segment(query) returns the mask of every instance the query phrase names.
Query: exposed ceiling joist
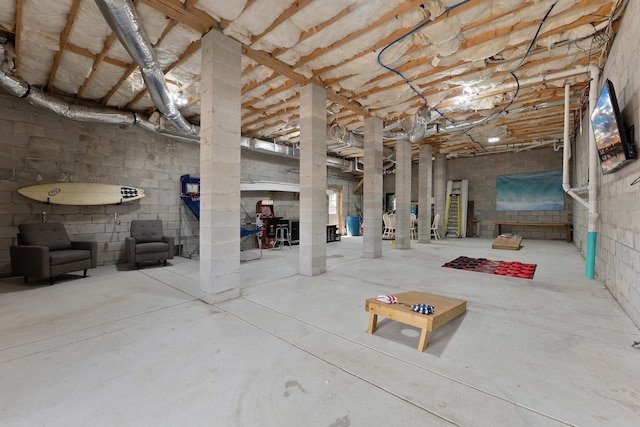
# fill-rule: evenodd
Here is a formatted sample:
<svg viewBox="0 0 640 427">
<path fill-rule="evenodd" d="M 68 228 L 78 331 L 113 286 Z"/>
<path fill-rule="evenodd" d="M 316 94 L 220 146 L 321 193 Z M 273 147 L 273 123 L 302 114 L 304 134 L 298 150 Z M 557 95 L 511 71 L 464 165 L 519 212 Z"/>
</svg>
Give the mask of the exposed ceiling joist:
<svg viewBox="0 0 640 427">
<path fill-rule="evenodd" d="M 374 115 L 387 123 L 407 124 L 424 101 L 447 115 L 432 114 L 430 126 L 451 127 L 482 122 L 465 133 L 431 134 L 413 144 L 412 152 L 417 153 L 419 144 L 426 143 L 443 152 L 464 155 L 479 152 L 493 130 L 502 132 L 501 149 L 556 138 L 563 128 L 557 82 L 531 82 L 529 78 L 601 63 L 617 30 L 625 0 L 576 0 L 572 2 L 471 0 L 464 2 L 426 2 L 418 0 L 350 0 L 331 7 L 321 1 L 244 0 L 240 3 L 204 0 L 134 0 L 140 25 L 152 41 L 171 91 L 187 99 L 180 113 L 196 126 L 200 119 L 200 46 L 193 34 L 205 35 L 209 30 L 221 31 L 242 45 L 241 97 L 241 134 L 292 144 L 299 144 L 299 85 L 316 84 L 326 89 L 328 114 L 351 132 L 362 133 L 365 118 Z M 0 0 L 0 10 L 7 11 L 0 26 L 13 35 L 16 57 L 12 63 L 10 51 L 5 66 L 13 66 L 13 74 L 29 84 L 88 101 L 100 97 L 103 104 L 142 113 L 153 113 L 141 73 L 112 33 L 93 1 L 46 2 L 35 0 Z M 588 88 L 589 76 L 583 74 L 569 78 L 572 88 Z M 347 158 L 362 155 L 361 149 L 356 147 L 331 153 Z M 579 100 L 572 99 L 572 108 L 578 108 L 587 99 L 584 93 Z M 387 148 L 396 145 L 390 133 L 383 143 Z M 392 132 L 404 132 L 401 125 Z"/>
</svg>

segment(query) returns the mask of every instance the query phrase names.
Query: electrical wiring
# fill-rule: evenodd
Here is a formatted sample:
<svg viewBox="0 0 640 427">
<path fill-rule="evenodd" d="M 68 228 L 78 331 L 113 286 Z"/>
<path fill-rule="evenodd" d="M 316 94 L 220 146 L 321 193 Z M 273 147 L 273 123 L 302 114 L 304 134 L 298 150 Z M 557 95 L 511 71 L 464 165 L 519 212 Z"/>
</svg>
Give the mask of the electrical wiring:
<svg viewBox="0 0 640 427">
<path fill-rule="evenodd" d="M 519 93 L 520 87 L 519 81 L 517 76 L 516 76 L 515 72 L 524 62 L 529 55 L 540 33 L 541 29 L 551 12 L 558 2 L 556 1 L 549 8 L 541 21 L 533 38 L 521 60 L 516 67 L 513 68 L 510 73 L 515 80 L 516 84 L 516 91 L 507 106 L 502 109 L 502 113 L 503 112 L 507 111 L 510 106 L 512 105 Z"/>
<path fill-rule="evenodd" d="M 556 1 L 549 8 L 538 26 L 537 30 L 525 53 L 518 64 L 509 72 L 514 79 L 516 84 L 516 91 L 508 104 L 499 112 L 489 116 L 484 120 L 478 123 L 472 127 L 463 131 L 463 133 L 469 137 L 472 142 L 478 144 L 486 153 L 486 150 L 483 145 L 474 139 L 469 133 L 470 130 L 487 122 L 503 114 L 508 113 L 508 109 L 513 103 L 519 94 L 520 88 L 519 80 L 515 73 L 515 72 L 524 62 L 531 52 L 533 47 L 539 36 L 541 29 L 551 12 L 558 2 Z M 439 113 L 444 118 L 452 123 L 455 123 L 443 113 L 434 107 L 435 111 Z"/>
<path fill-rule="evenodd" d="M 428 105 L 427 99 L 421 92 L 417 90 L 411 82 L 399 71 L 395 69 L 388 66 L 382 62 L 381 58 L 384 52 L 392 46 L 397 43 L 419 30 L 428 24 L 434 22 L 430 19 L 426 20 L 408 32 L 401 36 L 391 42 L 381 50 L 378 54 L 377 58 L 377 62 L 384 68 L 400 76 L 407 85 Z M 442 15 L 443 15 L 460 6 L 470 1 L 471 0 L 464 0 L 456 4 L 445 9 Z"/>
<path fill-rule="evenodd" d="M 486 148 L 469 133 L 470 130 L 508 112 L 508 109 L 513 103 L 519 94 L 520 88 L 519 80 L 515 72 L 518 68 L 522 66 L 526 59 L 531 53 L 534 45 L 538 38 L 542 27 L 558 2 L 556 0 L 549 8 L 542 19 L 533 38 L 530 43 L 525 53 L 518 64 L 509 72 L 516 82 L 516 91 L 508 104 L 497 113 L 490 115 L 484 120 L 472 127 L 462 131 L 473 143 L 478 145 L 482 150 L 486 152 Z M 426 105 L 429 105 L 426 97 L 399 71 L 384 64 L 381 58 L 385 51 L 395 44 L 403 40 L 433 21 L 428 19 L 401 36 L 391 42 L 380 51 L 377 57 L 378 63 L 384 68 L 400 76 L 407 85 L 423 100 Z M 442 112 L 436 106 L 431 107 L 446 121 L 456 125 L 455 121 Z M 468 2 L 470 0 L 464 0 L 446 9 L 443 14 L 447 13 L 452 10 Z"/>
</svg>

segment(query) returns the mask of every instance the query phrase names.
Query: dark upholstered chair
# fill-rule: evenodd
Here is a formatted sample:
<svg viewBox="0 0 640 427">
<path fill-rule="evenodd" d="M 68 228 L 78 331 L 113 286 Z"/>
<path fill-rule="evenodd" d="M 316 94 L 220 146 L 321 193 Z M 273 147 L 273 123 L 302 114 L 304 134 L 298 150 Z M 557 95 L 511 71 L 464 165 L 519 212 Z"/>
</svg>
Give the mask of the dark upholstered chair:
<svg viewBox="0 0 640 427">
<path fill-rule="evenodd" d="M 150 261 L 163 261 L 166 267 L 166 259 L 172 259 L 174 254 L 174 237 L 164 236 L 162 220 L 132 220 L 130 228 L 131 237 L 126 237 L 125 242 L 125 253 L 128 264 L 135 264 L 138 269 L 140 267 L 140 263 Z"/>
<path fill-rule="evenodd" d="M 36 278 L 49 278 L 52 285 L 55 276 L 74 271 L 84 270 L 84 277 L 86 277 L 87 269 L 97 267 L 97 243 L 89 241 L 71 241 L 62 223 L 32 223 L 19 225 L 18 245 L 11 246 L 10 251 L 12 270 L 13 275 L 22 275 L 26 283 L 29 277 Z"/>
</svg>

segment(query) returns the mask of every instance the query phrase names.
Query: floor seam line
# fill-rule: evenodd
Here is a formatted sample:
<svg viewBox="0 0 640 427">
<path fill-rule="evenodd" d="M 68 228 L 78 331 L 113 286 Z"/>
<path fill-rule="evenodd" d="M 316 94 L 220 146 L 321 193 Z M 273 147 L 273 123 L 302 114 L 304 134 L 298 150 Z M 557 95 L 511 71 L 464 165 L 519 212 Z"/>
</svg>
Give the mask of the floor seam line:
<svg viewBox="0 0 640 427">
<path fill-rule="evenodd" d="M 364 382 L 401 400 L 434 416 L 455 426 L 460 426 L 460 424 L 426 408 L 398 394 L 354 373 L 341 366 L 334 363 L 329 360 L 318 355 L 293 342 L 262 327 L 229 311 L 218 307 L 226 313 L 280 340 L 287 343 L 292 346 L 321 361 Z"/>
<path fill-rule="evenodd" d="M 126 320 L 132 319 L 159 311 L 198 301 L 197 299 L 188 301 L 184 301 L 174 304 L 158 308 L 141 313 L 136 314 L 109 321 L 83 328 L 48 337 L 43 339 L 20 344 L 5 348 L 0 350 L 0 353 L 18 348 L 24 346 L 45 342 L 52 339 L 63 337 L 67 335 L 96 328 Z M 115 330 L 73 341 L 60 345 L 37 351 L 25 354 L 15 358 L 5 360 L 0 363 L 6 363 L 17 359 L 47 352 L 53 350 L 59 349 L 67 346 L 82 342 L 100 337 L 123 330 L 128 328 L 121 328 Z"/>
<path fill-rule="evenodd" d="M 504 397 L 482 389 L 457 379 L 419 365 L 415 363 L 401 358 L 359 342 L 345 336 L 332 332 L 303 320 L 289 315 L 262 304 L 243 297 L 240 298 L 280 315 L 331 335 L 364 347 L 412 366 L 474 390 L 521 408 L 544 417 L 569 426 L 575 426 L 574 424 L 537 410 Z M 245 322 L 304 351 L 309 354 L 322 360 L 346 372 L 396 396 L 436 416 L 440 416 L 417 404 L 407 400 L 359 376 L 354 374 L 347 370 L 312 353 L 287 339 L 267 330 L 260 326 L 255 324 L 224 309 L 220 309 Z M 442 419 L 451 422 L 445 418 Z"/>
</svg>

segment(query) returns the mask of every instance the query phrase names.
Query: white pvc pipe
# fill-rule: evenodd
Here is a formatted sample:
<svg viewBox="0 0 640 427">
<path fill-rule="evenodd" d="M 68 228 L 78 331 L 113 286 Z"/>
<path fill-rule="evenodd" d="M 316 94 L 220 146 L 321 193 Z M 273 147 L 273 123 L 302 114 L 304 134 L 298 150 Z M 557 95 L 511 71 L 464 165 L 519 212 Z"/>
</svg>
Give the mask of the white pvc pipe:
<svg viewBox="0 0 640 427">
<path fill-rule="evenodd" d="M 595 139 L 592 127 L 590 125 L 589 138 L 589 205 L 586 258 L 585 277 L 589 279 L 593 279 L 595 275 L 595 265 L 597 236 L 596 225 L 598 217 L 597 206 L 597 187 L 596 182 L 598 178 L 598 163 Z M 589 96 L 589 115 L 594 110 L 598 97 L 598 93 L 599 69 L 593 65 L 588 67 L 591 78 Z"/>
<path fill-rule="evenodd" d="M 508 92 L 519 87 L 521 88 L 539 83 L 562 79 L 589 72 L 591 66 L 587 67 L 579 67 L 572 69 L 550 74 L 542 75 L 521 80 L 517 82 L 503 84 L 484 92 L 482 96 L 484 97 L 502 93 Z"/>
<path fill-rule="evenodd" d="M 563 154 L 563 177 L 562 184 L 563 190 L 575 200 L 582 204 L 585 208 L 589 208 L 589 204 L 576 193 L 574 189 L 570 188 L 569 181 L 569 170 L 570 148 L 569 120 L 570 108 L 570 83 L 566 82 L 565 85 L 565 94 L 564 117 L 564 131 Z"/>
<path fill-rule="evenodd" d="M 589 126 L 589 181 L 588 185 L 589 189 L 589 214 L 588 231 L 592 232 L 596 232 L 596 223 L 599 215 L 597 211 L 596 199 L 597 199 L 597 184 L 599 170 L 598 165 L 598 157 L 596 144 L 592 126 Z M 590 65 L 588 69 L 591 77 L 589 95 L 589 115 L 594 110 L 598 97 L 598 91 L 597 91 L 600 73 L 599 68 L 594 65 Z"/>
<path fill-rule="evenodd" d="M 588 209 L 587 250 L 586 256 L 585 277 L 590 279 L 594 279 L 596 244 L 597 237 L 596 226 L 598 217 L 597 208 L 597 189 L 596 182 L 598 178 L 598 165 L 596 145 L 592 127 L 589 125 L 588 152 L 589 175 L 588 190 L 588 201 L 586 201 L 575 192 L 580 191 L 585 187 L 577 188 L 570 188 L 569 183 L 569 169 L 570 147 L 569 123 L 570 101 L 570 83 L 566 82 L 565 88 L 564 129 L 563 160 L 563 187 L 564 191 L 581 204 Z M 597 88 L 599 77 L 599 69 L 595 66 L 589 65 L 586 69 L 590 76 L 589 101 L 588 114 L 590 115 L 594 108 L 597 101 L 598 93 Z"/>
</svg>

